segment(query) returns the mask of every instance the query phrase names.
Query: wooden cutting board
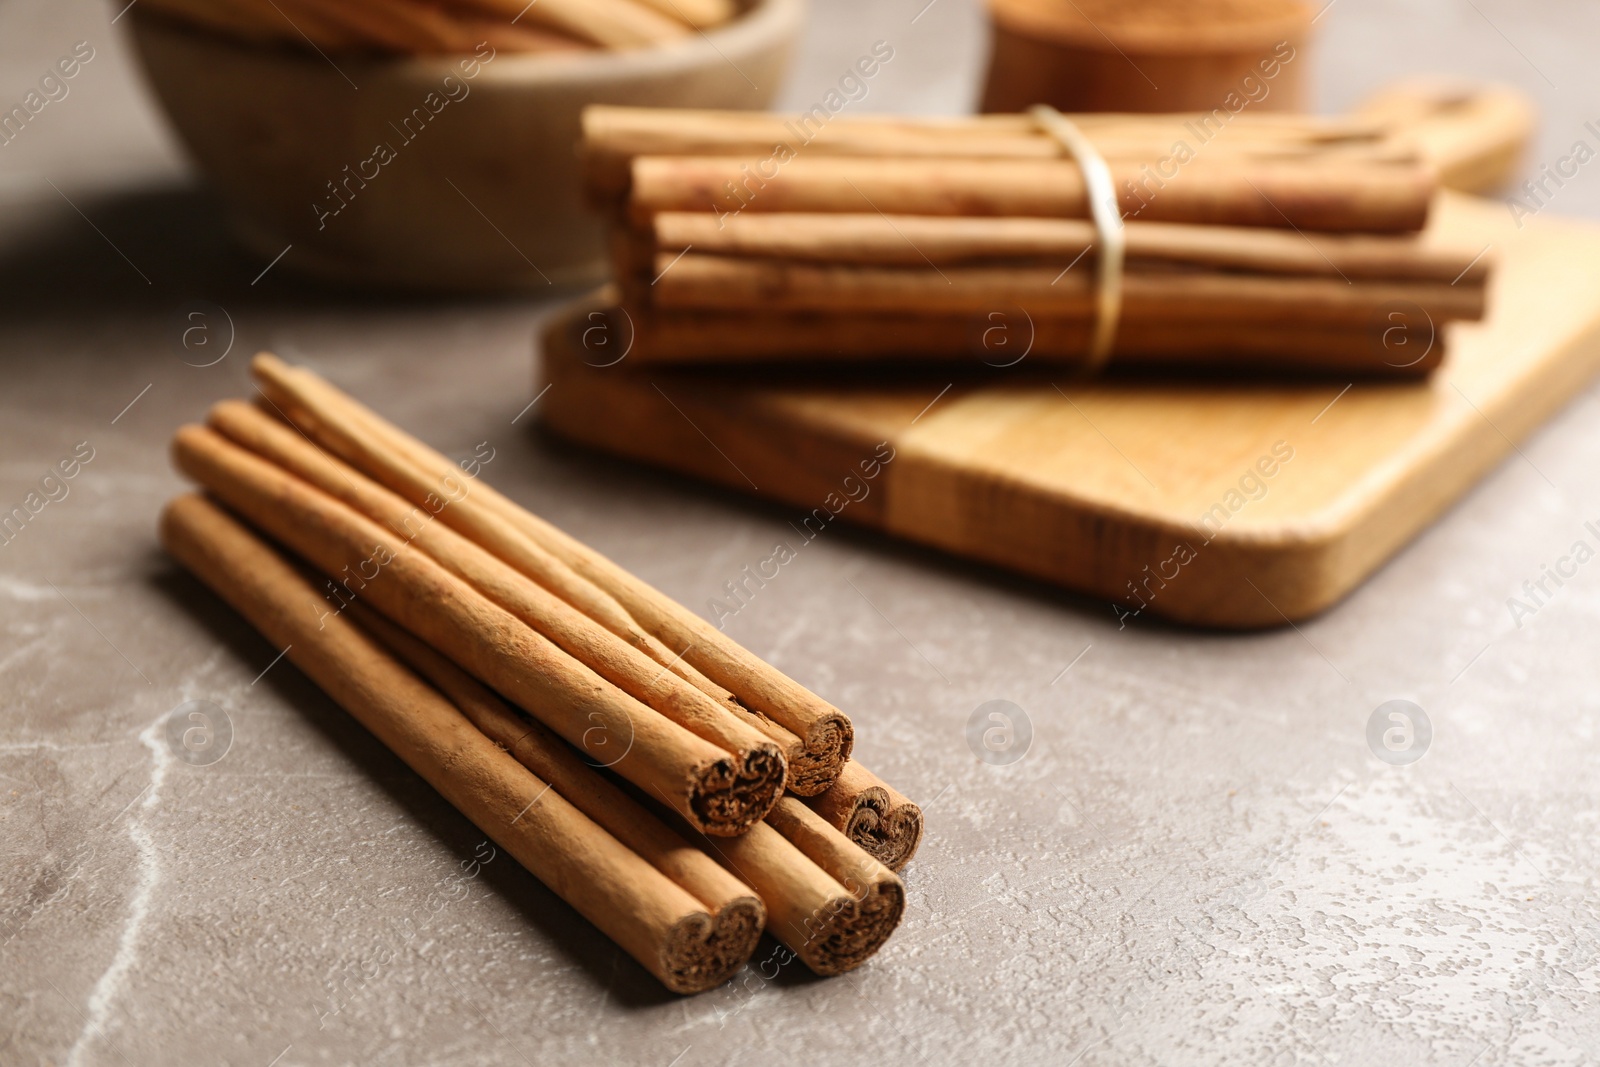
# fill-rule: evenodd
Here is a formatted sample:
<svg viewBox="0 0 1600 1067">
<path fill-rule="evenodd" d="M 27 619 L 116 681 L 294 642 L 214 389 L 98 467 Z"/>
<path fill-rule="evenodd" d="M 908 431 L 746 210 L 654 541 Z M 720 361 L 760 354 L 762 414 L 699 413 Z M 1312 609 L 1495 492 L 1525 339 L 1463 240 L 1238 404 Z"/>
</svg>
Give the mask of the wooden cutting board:
<svg viewBox="0 0 1600 1067">
<path fill-rule="evenodd" d="M 1230 629 L 1269 626 L 1313 615 L 1338 601 L 1448 507 L 1589 380 L 1600 365 L 1600 226 L 1547 217 L 1524 219 L 1520 230 L 1503 204 L 1446 194 L 1435 223 L 1500 257 L 1486 322 L 1452 327 L 1450 357 L 1429 381 L 1414 384 L 1332 381 L 1273 383 L 1128 378 L 1085 382 L 1019 365 L 1002 370 L 975 365 L 970 375 L 936 369 L 888 378 L 629 368 L 625 345 L 583 307 L 555 322 L 545 335 L 543 373 L 552 389 L 541 409 L 546 426 L 563 437 L 794 505 L 797 537 L 833 522 L 855 522 L 1107 600 L 1108 609 Z"/>
</svg>

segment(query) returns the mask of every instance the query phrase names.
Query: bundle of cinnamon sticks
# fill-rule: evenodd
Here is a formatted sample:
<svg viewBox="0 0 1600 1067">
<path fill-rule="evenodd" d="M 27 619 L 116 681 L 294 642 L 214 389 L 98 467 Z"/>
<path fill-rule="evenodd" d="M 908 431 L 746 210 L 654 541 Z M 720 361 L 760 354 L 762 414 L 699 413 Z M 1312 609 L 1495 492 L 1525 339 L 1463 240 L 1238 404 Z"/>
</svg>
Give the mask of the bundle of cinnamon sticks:
<svg viewBox="0 0 1600 1067">
<path fill-rule="evenodd" d="M 854 728 L 847 717 L 669 598 L 478 481 L 478 462 L 453 463 L 318 378 L 263 353 L 252 364 L 262 403 L 222 402 L 203 425 L 180 428 L 172 445 L 177 466 L 207 492 L 175 499 L 161 518 L 163 541 L 174 556 L 241 613 L 347 710 L 511 854 L 676 992 L 715 987 L 745 964 L 764 927 L 818 974 L 858 967 L 882 945 L 902 917 L 905 889 L 895 872 L 909 860 L 923 833 L 921 811 L 850 758 Z"/>
<path fill-rule="evenodd" d="M 507 52 L 554 52 L 634 48 L 662 44 L 729 21 L 740 10 L 733 0 L 504 0 L 143 0 L 142 7 L 248 42 L 310 46 L 326 52 L 365 51 L 414 55 L 470 53 L 483 44 Z"/>
<path fill-rule="evenodd" d="M 1097 260 L 1106 241 L 1092 220 L 1083 169 L 1031 115 L 939 120 L 706 112 L 595 106 L 584 113 L 584 149 L 589 197 L 612 221 L 615 271 L 637 361 L 727 363 L 784 359 L 983 358 L 997 323 L 1026 336 L 1033 358 L 1068 363 L 1084 360 L 1101 306 Z M 1437 184 L 1433 167 L 1410 140 L 1374 122 L 1253 113 L 1209 115 L 1070 115 L 1107 164 L 1117 192 L 1125 250 L 1115 361 L 1312 368 L 1403 375 L 1425 374 L 1442 359 L 1446 324 L 1482 318 L 1492 259 L 1478 248 L 1451 247 L 1426 227 Z"/>
</svg>

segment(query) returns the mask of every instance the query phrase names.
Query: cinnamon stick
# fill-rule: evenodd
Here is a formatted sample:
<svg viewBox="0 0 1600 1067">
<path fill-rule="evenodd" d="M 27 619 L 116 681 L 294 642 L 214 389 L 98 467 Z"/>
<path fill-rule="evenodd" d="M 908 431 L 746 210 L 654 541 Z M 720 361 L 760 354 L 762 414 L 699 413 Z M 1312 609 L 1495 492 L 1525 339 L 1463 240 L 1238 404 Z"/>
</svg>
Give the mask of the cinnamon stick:
<svg viewBox="0 0 1600 1067">
<path fill-rule="evenodd" d="M 756 942 L 750 931 L 752 906 L 730 906 L 726 918 L 712 915 L 701 901 L 636 854 L 491 741 L 446 700 L 342 615 L 318 620 L 319 591 L 222 509 L 196 495 L 185 495 L 170 503 L 161 517 L 161 537 L 168 551 L 244 616 L 310 678 L 502 848 L 675 992 L 694 993 L 719 985 L 745 964 Z"/>
<path fill-rule="evenodd" d="M 634 158 L 628 216 L 634 225 L 645 225 L 662 211 L 701 211 L 723 217 L 744 212 L 872 212 L 887 210 L 912 215 L 1088 218 L 1088 205 L 1081 172 L 1072 161 L 1020 159 L 946 159 L 934 163 L 920 158 L 802 155 L 761 169 L 734 157 L 659 156 Z M 1170 181 L 1152 180 L 1127 161 L 1109 160 L 1124 215 L 1141 220 L 1340 231 L 1411 232 L 1424 227 L 1435 186 L 1431 170 L 1422 163 L 1354 163 L 1215 162 L 1201 156 L 1180 170 Z"/>
<path fill-rule="evenodd" d="M 497 18 L 462 14 L 455 18 L 469 39 L 480 44 L 487 44 L 498 52 L 527 54 L 534 53 L 581 53 L 593 51 L 595 47 L 589 43 L 545 27 L 530 25 L 510 25 Z"/>
<path fill-rule="evenodd" d="M 657 259 L 659 275 L 648 291 L 652 304 L 662 310 L 864 313 L 982 313 L 1017 306 L 1032 314 L 1089 319 L 1096 315 L 1096 278 L 1088 271 L 1069 272 L 1065 266 L 995 266 L 905 267 L 806 262 L 661 252 Z M 1485 295 L 1482 285 L 1454 286 L 1443 282 L 1373 281 L 1311 276 L 1130 269 L 1123 277 L 1122 316 L 1128 320 L 1238 321 L 1333 326 L 1363 326 L 1377 319 L 1385 306 L 1399 300 L 1422 307 L 1437 323 L 1482 317 Z"/>
<path fill-rule="evenodd" d="M 633 339 L 627 360 L 635 366 L 691 364 L 712 366 L 786 362 L 901 362 L 921 360 L 1012 366 L 1022 361 L 1073 366 L 1082 362 L 1094 328 L 1090 319 L 1030 315 L 1009 303 L 979 314 L 779 313 L 761 310 L 716 312 L 634 310 L 625 317 L 616 309 L 608 312 L 614 336 Z M 1114 366 L 1167 366 L 1213 370 L 1258 369 L 1271 372 L 1332 373 L 1419 378 L 1438 366 L 1447 349 L 1447 326 L 1402 311 L 1400 320 L 1385 318 L 1350 327 L 1310 327 L 1295 322 L 1144 320 L 1124 318 L 1118 329 L 1113 354 Z"/>
<path fill-rule="evenodd" d="M 412 0 L 270 0 L 144 0 L 147 7 L 252 42 L 308 43 L 317 48 L 342 51 L 367 48 L 415 54 L 466 53 L 490 36 L 517 50 L 551 50 L 562 46 L 548 35 L 518 33 L 515 26 L 507 34 L 478 20 L 460 20 L 434 6 Z"/>
<path fill-rule="evenodd" d="M 541 0 L 536 6 L 513 0 L 321 0 L 146 0 L 147 7 L 230 36 L 255 43 L 284 42 L 342 51 L 365 49 L 412 55 L 465 54 L 486 42 L 498 50 L 520 53 L 580 51 L 596 47 L 626 48 L 664 43 L 724 20 L 732 13 L 725 0 L 677 0 L 684 13 L 659 10 L 674 0 Z"/>
<path fill-rule="evenodd" d="M 852 759 L 846 765 L 838 780 L 825 792 L 805 802 L 814 812 L 889 869 L 898 872 L 911 860 L 920 844 L 924 827 L 921 808 Z"/>
<path fill-rule="evenodd" d="M 188 426 L 179 430 L 172 447 L 178 467 L 264 531 L 337 580 L 322 615 L 334 615 L 344 602 L 363 598 L 388 617 L 423 638 L 535 716 L 598 762 L 613 764 L 620 775 L 662 797 L 695 828 L 718 836 L 741 833 L 760 818 L 775 789 L 754 767 L 635 700 L 415 548 L 354 510 L 204 427 Z"/>
<path fill-rule="evenodd" d="M 689 26 L 683 21 L 665 15 L 648 5 L 632 0 L 540 0 L 531 4 L 523 0 L 470 0 L 469 6 L 509 19 L 520 18 L 603 47 L 621 49 L 666 43 L 690 33 Z"/>
<path fill-rule="evenodd" d="M 896 157 L 1054 160 L 1062 156 L 1061 148 L 1032 118 L 1022 115 L 985 115 L 957 118 L 920 118 L 713 111 L 592 105 L 583 114 L 583 148 L 587 185 L 598 199 L 608 202 L 624 196 L 630 186 L 632 161 L 639 156 L 729 156 L 756 163 L 787 154 Z M 1417 160 L 1417 149 L 1379 123 L 1255 112 L 1231 117 L 1225 137 L 1216 137 L 1218 121 L 1206 114 L 1132 115 L 1077 114 L 1069 116 L 1107 158 L 1156 163 L 1172 154 L 1179 141 L 1211 157 L 1303 158 L 1313 155 L 1338 159 L 1400 162 Z"/>
<path fill-rule="evenodd" d="M 734 755 L 752 788 L 760 783 L 772 792 L 769 798 L 751 797 L 752 805 L 764 808 L 782 790 L 786 764 L 779 748 L 747 712 L 718 702 L 602 627 L 562 599 L 446 525 L 435 523 L 429 510 L 413 506 L 343 462 L 320 451 L 297 432 L 241 401 L 226 401 L 214 406 L 207 423 L 224 436 L 383 526 L 404 543 L 416 547 L 456 577 L 464 581 L 627 694 Z"/>
<path fill-rule="evenodd" d="M 738 10 L 732 0 L 638 0 L 644 5 L 659 13 L 696 29 L 709 29 L 732 19 Z"/>
<path fill-rule="evenodd" d="M 465 500 L 442 511 L 442 519 L 527 574 L 524 556 L 527 550 L 540 549 L 617 601 L 633 620 L 719 689 L 731 693 L 745 708 L 798 738 L 803 748 L 788 754 L 788 789 L 803 796 L 824 791 L 839 774 L 854 739 L 849 718 L 752 654 L 699 617 L 591 549 L 506 499 L 487 485 L 479 484 Z M 261 387 L 274 402 L 307 412 L 314 420 L 301 427 L 322 445 L 405 497 L 417 482 L 436 483 L 457 471 L 451 462 L 314 376 L 294 369 L 264 353 L 251 363 Z M 360 437 L 363 447 L 339 451 Z M 398 459 L 409 465 L 409 472 L 394 469 Z"/>
<path fill-rule="evenodd" d="M 308 43 L 323 49 L 340 50 L 360 46 L 361 38 L 350 33 L 337 22 L 324 18 L 315 11 L 305 12 L 288 3 L 287 9 L 262 0 L 226 0 L 220 3 L 209 0 L 144 0 L 144 6 L 149 10 L 232 37 L 255 43 Z"/>
<path fill-rule="evenodd" d="M 351 37 L 389 51 L 413 54 L 441 54 L 470 53 L 482 39 L 470 33 L 468 29 L 442 9 L 416 0 L 293 0 L 294 6 L 302 8 L 335 25 Z"/>
<path fill-rule="evenodd" d="M 654 234 L 627 234 L 654 253 L 673 254 L 690 249 L 700 253 L 792 261 L 924 267 L 1004 261 L 1015 265 L 1048 261 L 1059 270 L 1099 244 L 1093 223 L 1072 219 L 946 217 L 865 213 L 812 214 L 748 213 L 724 219 L 702 212 L 664 212 L 654 217 Z M 1124 225 L 1127 267 L 1132 270 L 1156 264 L 1258 273 L 1330 276 L 1346 279 L 1429 281 L 1475 286 L 1487 279 L 1494 258 L 1478 248 L 1444 248 L 1424 235 L 1378 236 L 1322 233 L 1312 236 L 1288 230 L 1133 221 Z M 659 271 L 654 254 L 640 264 L 653 280 Z"/>
</svg>

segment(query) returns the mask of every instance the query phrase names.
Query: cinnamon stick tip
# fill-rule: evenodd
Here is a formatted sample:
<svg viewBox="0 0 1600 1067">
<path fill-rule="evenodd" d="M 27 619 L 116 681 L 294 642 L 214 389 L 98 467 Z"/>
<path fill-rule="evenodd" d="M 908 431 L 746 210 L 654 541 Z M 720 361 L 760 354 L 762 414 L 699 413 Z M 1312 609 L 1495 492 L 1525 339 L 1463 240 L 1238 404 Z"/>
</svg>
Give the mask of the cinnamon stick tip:
<svg viewBox="0 0 1600 1067">
<path fill-rule="evenodd" d="M 920 806 L 906 800 L 898 805 L 888 801 L 881 809 L 862 804 L 853 814 L 844 831 L 847 837 L 892 871 L 900 871 L 916 852 L 924 833 L 924 818 Z"/>
<path fill-rule="evenodd" d="M 766 911 L 761 901 L 753 895 L 735 898 L 725 904 L 713 915 L 698 913 L 683 918 L 671 929 L 661 953 L 659 977 L 672 993 L 693 994 L 712 989 L 728 981 L 753 955 L 766 922 Z"/>
<path fill-rule="evenodd" d="M 169 445 L 170 456 L 174 467 L 180 472 L 193 477 L 188 461 L 189 456 L 197 449 L 202 448 L 217 436 L 209 427 L 198 423 L 186 423 L 178 428 Z"/>
<path fill-rule="evenodd" d="M 176 534 L 198 510 L 207 506 L 201 493 L 189 491 L 172 498 L 162 508 L 158 518 L 158 538 L 169 553 L 175 555 Z"/>
<path fill-rule="evenodd" d="M 815 796 L 827 790 L 838 778 L 853 749 L 854 734 L 852 721 L 840 711 L 818 718 L 805 733 L 803 753 L 790 765 L 788 787 L 789 791 L 800 796 Z"/>
<path fill-rule="evenodd" d="M 259 408 L 255 405 L 238 398 L 227 398 L 214 403 L 207 412 L 206 425 L 217 430 L 224 427 L 243 415 L 247 416 L 259 413 Z"/>
<path fill-rule="evenodd" d="M 693 828 L 712 836 L 728 837 L 742 835 L 763 818 L 782 795 L 789 778 L 789 768 L 778 745 L 769 742 L 750 746 L 742 759 L 731 755 L 712 761 L 700 769 L 690 793 L 688 808 L 693 816 Z"/>
<path fill-rule="evenodd" d="M 879 950 L 898 926 L 904 914 L 905 885 L 896 875 L 887 874 L 882 878 L 869 884 L 859 897 L 844 897 L 802 948 L 801 957 L 809 968 L 821 976 L 838 975 L 855 969 L 863 964 Z"/>
<path fill-rule="evenodd" d="M 278 372 L 284 372 L 292 369 L 290 365 L 270 351 L 260 350 L 250 359 L 250 371 L 257 376 Z"/>
</svg>

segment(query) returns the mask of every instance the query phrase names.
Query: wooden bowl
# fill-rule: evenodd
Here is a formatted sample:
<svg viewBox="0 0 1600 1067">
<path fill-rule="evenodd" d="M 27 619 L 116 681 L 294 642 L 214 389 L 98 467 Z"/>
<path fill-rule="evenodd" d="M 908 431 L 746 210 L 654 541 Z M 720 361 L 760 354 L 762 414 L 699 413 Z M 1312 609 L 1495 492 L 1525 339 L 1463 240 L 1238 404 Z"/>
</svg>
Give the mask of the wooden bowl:
<svg viewBox="0 0 1600 1067">
<path fill-rule="evenodd" d="M 590 103 L 710 108 L 760 108 L 770 104 L 804 20 L 804 0 L 750 0 L 743 16 L 725 26 L 656 48 L 557 55 L 499 54 L 463 69 L 474 57 L 388 57 L 332 55 L 245 44 L 135 9 L 130 13 L 137 53 L 179 136 L 229 209 L 231 227 L 264 264 L 293 245 L 280 267 L 347 284 L 430 290 L 507 290 L 593 284 L 607 277 L 601 223 L 583 204 L 577 154 L 581 110 Z"/>
<path fill-rule="evenodd" d="M 1016 112 L 1041 102 L 1065 111 L 1175 112 L 1206 111 L 1227 106 L 1230 93 L 1254 110 L 1287 111 L 1304 109 L 1312 12 L 1305 0 L 1194 0 L 1180 9 L 1170 0 L 1157 3 L 1123 0 L 1111 13 L 1089 12 L 1072 0 L 988 0 L 993 30 L 990 66 L 981 108 L 987 112 Z"/>
</svg>

